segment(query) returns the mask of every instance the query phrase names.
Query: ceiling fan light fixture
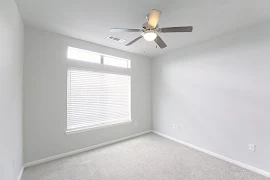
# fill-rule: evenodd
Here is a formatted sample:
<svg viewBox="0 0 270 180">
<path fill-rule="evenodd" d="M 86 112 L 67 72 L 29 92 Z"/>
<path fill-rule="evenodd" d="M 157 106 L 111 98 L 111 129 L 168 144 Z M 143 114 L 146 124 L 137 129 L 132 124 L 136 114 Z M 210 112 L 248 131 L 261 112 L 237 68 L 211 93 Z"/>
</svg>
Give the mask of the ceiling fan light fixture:
<svg viewBox="0 0 270 180">
<path fill-rule="evenodd" d="M 140 36 L 136 38 L 124 46 L 129 46 L 133 44 L 143 38 L 143 36 L 146 41 L 155 41 L 156 44 L 162 49 L 167 47 L 166 43 L 165 43 L 159 35 L 161 33 L 169 33 L 188 32 L 192 32 L 194 27 L 190 26 L 170 27 L 166 27 L 160 28 L 158 23 L 160 19 L 162 12 L 158 10 L 154 9 L 152 9 L 150 13 L 146 16 L 146 18 L 148 21 L 143 24 L 141 29 L 137 29 L 117 28 L 111 28 L 110 32 L 140 32 Z"/>
<path fill-rule="evenodd" d="M 144 39 L 147 41 L 154 41 L 156 39 L 157 35 L 154 31 L 147 31 L 149 32 L 145 32 L 143 35 Z"/>
</svg>

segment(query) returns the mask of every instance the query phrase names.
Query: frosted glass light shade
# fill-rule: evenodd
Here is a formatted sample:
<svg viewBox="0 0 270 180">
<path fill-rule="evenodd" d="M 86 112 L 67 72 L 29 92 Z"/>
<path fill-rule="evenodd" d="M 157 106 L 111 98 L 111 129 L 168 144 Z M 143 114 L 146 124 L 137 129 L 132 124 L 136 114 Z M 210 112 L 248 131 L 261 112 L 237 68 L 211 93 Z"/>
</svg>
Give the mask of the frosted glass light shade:
<svg viewBox="0 0 270 180">
<path fill-rule="evenodd" d="M 154 41 L 156 39 L 157 35 L 155 32 L 146 32 L 143 36 L 146 41 Z"/>
</svg>

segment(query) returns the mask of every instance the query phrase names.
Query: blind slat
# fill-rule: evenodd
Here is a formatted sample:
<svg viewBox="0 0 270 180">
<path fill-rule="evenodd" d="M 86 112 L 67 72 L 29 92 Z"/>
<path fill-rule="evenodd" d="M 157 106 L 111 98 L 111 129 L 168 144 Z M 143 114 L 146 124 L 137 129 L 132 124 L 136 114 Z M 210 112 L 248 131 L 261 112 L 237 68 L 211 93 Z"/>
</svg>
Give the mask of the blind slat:
<svg viewBox="0 0 270 180">
<path fill-rule="evenodd" d="M 130 85 L 130 76 L 126 75 L 114 74 L 75 68 L 68 68 L 68 76 L 67 99 L 67 130 L 71 130 L 79 128 L 82 128 L 100 125 L 104 125 L 118 122 L 121 123 L 126 121 L 130 121 Z"/>
</svg>

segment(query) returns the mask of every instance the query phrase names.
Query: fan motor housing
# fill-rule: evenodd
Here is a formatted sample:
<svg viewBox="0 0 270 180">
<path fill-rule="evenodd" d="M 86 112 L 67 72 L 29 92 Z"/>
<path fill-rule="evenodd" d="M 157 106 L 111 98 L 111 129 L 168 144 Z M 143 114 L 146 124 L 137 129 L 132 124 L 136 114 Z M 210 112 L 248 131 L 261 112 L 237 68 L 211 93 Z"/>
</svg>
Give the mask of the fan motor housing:
<svg viewBox="0 0 270 180">
<path fill-rule="evenodd" d="M 148 30 L 154 30 L 158 28 L 158 23 L 157 25 L 154 29 L 153 27 L 149 26 L 148 22 L 145 22 L 142 26 L 143 29 Z"/>
</svg>

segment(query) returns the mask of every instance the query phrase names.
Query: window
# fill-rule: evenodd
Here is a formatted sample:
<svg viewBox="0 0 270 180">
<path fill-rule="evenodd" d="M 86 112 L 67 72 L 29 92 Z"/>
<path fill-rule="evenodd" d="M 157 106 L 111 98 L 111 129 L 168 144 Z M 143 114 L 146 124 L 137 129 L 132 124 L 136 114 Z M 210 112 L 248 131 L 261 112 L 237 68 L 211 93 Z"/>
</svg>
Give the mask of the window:
<svg viewBox="0 0 270 180">
<path fill-rule="evenodd" d="M 111 57 L 107 57 L 105 56 L 103 60 L 103 63 L 107 65 L 114 66 L 118 67 L 129 68 L 130 64 L 129 66 L 129 61 L 121 59 L 119 59 Z"/>
<path fill-rule="evenodd" d="M 130 65 L 130 61 L 125 59 L 118 58 L 95 53 L 91 54 L 92 52 L 69 47 L 68 50 L 67 96 L 67 133 L 71 133 L 118 124 L 131 122 L 131 88 Z M 79 54 L 83 52 L 84 55 Z"/>
<path fill-rule="evenodd" d="M 86 50 L 76 48 L 72 47 L 68 47 L 67 58 L 69 59 L 82 61 L 94 63 L 103 64 L 111 66 L 119 67 L 124 68 L 130 68 L 130 60 L 119 58 L 111 56 L 105 55 L 98 53 L 93 52 Z"/>
<path fill-rule="evenodd" d="M 68 47 L 68 52 L 67 57 L 70 59 L 79 60 L 89 62 L 97 63 L 101 63 L 100 55 L 96 53 L 94 53 L 90 51 L 79 49 L 71 47 Z"/>
</svg>

